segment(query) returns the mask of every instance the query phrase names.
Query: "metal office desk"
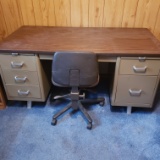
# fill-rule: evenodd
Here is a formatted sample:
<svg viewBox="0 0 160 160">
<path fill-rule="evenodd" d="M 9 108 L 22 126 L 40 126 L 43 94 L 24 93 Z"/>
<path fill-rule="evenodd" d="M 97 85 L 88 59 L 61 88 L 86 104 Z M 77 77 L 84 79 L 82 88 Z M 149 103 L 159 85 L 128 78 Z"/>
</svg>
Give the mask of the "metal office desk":
<svg viewBox="0 0 160 160">
<path fill-rule="evenodd" d="M 24 26 L 19 29 L 9 36 L 2 42 L 0 44 L 0 65 L 3 83 L 8 99 L 15 100 L 24 100 L 28 101 L 28 107 L 31 107 L 31 102 L 34 101 L 46 101 L 45 100 L 50 88 L 50 83 L 46 76 L 44 67 L 40 59 L 51 59 L 55 51 L 91 51 L 98 55 L 98 61 L 103 62 L 115 62 L 116 64 L 114 76 L 113 85 L 111 96 L 111 104 L 115 106 L 127 106 L 129 114 L 132 106 L 139 107 L 152 107 L 157 87 L 159 82 L 160 60 L 160 43 L 147 29 L 115 28 L 95 28 L 87 27 L 89 28 L 69 27 L 38 27 Z"/>
</svg>

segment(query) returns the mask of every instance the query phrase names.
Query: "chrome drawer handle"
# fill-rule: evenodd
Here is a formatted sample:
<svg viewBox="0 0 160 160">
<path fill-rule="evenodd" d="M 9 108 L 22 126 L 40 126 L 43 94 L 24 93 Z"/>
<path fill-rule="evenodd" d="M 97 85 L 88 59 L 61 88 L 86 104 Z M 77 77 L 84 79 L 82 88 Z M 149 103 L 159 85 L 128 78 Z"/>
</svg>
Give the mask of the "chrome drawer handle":
<svg viewBox="0 0 160 160">
<path fill-rule="evenodd" d="M 14 68 L 21 68 L 23 66 L 24 62 L 18 62 L 20 63 L 16 62 L 13 62 L 12 60 L 11 65 L 11 67 Z"/>
<path fill-rule="evenodd" d="M 19 83 L 23 83 L 26 82 L 27 78 L 26 76 L 24 77 L 20 77 L 16 76 L 15 77 L 14 76 L 15 82 Z"/>
<path fill-rule="evenodd" d="M 138 58 L 140 62 L 144 62 L 146 59 L 146 57 L 140 57 Z"/>
<path fill-rule="evenodd" d="M 142 92 L 141 88 L 140 90 L 135 90 L 129 89 L 129 92 L 131 96 L 140 96 Z"/>
<path fill-rule="evenodd" d="M 147 68 L 147 66 L 143 67 L 139 67 L 133 66 L 133 68 L 134 72 L 139 73 L 145 73 Z"/>
<path fill-rule="evenodd" d="M 18 90 L 18 94 L 21 96 L 26 96 L 31 92 L 29 90 L 25 91 Z"/>
<path fill-rule="evenodd" d="M 18 53 L 12 53 L 12 56 L 18 56 L 20 54 Z"/>
</svg>

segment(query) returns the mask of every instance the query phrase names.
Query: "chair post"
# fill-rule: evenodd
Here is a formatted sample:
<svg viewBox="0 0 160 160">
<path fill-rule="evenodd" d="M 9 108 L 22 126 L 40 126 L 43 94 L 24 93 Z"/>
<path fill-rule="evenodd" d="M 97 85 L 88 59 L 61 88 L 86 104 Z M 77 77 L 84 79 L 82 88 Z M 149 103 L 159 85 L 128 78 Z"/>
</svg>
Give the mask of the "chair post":
<svg viewBox="0 0 160 160">
<path fill-rule="evenodd" d="M 71 99 L 71 101 L 72 105 L 71 103 L 73 109 L 76 110 L 80 107 L 78 107 L 79 95 L 79 91 L 77 86 L 73 87 L 71 89 L 71 95 L 70 93 Z"/>
</svg>

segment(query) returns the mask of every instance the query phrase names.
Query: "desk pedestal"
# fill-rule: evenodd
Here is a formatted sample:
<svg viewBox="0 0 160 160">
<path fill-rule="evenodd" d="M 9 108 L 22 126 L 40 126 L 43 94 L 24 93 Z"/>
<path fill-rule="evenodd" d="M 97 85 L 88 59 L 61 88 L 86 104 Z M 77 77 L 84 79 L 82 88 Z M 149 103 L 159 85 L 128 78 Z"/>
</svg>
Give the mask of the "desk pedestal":
<svg viewBox="0 0 160 160">
<path fill-rule="evenodd" d="M 130 114 L 131 112 L 132 107 L 146 107 L 151 108 L 153 104 L 154 99 L 158 85 L 159 81 L 160 62 L 160 58 L 146 58 L 142 60 L 142 58 L 140 57 L 130 57 L 128 58 L 122 57 L 117 59 L 114 80 L 113 88 L 111 96 L 111 104 L 114 106 L 127 106 L 127 113 Z"/>
<path fill-rule="evenodd" d="M 50 82 L 47 77 L 46 73 L 44 70 L 40 60 L 37 55 L 31 54 L 18 54 L 14 55 L 10 54 L 1 54 L 0 57 L 1 74 L 3 83 L 7 97 L 8 100 L 14 100 L 27 101 L 27 105 L 29 109 L 30 108 L 32 103 L 32 101 L 45 101 L 47 96 L 50 89 Z"/>
</svg>

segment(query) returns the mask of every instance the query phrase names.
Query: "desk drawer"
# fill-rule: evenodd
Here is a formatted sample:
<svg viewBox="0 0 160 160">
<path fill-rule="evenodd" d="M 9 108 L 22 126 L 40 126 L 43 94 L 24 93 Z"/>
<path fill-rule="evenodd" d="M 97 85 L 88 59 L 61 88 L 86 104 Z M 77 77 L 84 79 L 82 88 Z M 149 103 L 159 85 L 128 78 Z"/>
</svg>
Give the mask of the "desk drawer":
<svg viewBox="0 0 160 160">
<path fill-rule="evenodd" d="M 118 103 L 124 103 L 122 104 L 128 103 L 135 105 L 133 104 L 150 104 L 152 101 L 157 79 L 157 76 L 128 76 L 122 75 L 118 77 L 118 81 L 117 88 L 116 98 L 115 102 Z"/>
<path fill-rule="evenodd" d="M 26 98 L 24 97 L 28 98 L 26 97 L 31 98 L 41 98 L 41 92 L 39 87 L 37 86 L 20 86 L 10 85 L 6 85 L 8 97 L 17 97 L 17 101 L 19 97 L 20 98 Z"/>
<path fill-rule="evenodd" d="M 128 60 L 124 59 L 121 59 L 120 64 L 119 74 L 128 74 L 145 75 L 158 75 L 160 70 L 160 60 L 156 59 L 158 60 L 153 59 L 155 60 L 148 60 L 142 61 L 142 62 L 137 59 L 138 60 L 134 59 L 133 60 L 127 59 Z"/>
<path fill-rule="evenodd" d="M 39 85 L 39 82 L 37 72 L 33 71 L 27 72 L 29 71 L 23 71 L 11 70 L 3 69 L 2 73 L 3 71 L 3 73 L 5 84 L 12 84 L 17 85 L 15 84 L 22 85 Z"/>
<path fill-rule="evenodd" d="M 0 63 L 3 70 L 3 68 L 8 69 L 14 69 L 25 70 L 36 71 L 36 65 L 35 56 L 20 56 L 4 55 L 0 55 Z"/>
</svg>

